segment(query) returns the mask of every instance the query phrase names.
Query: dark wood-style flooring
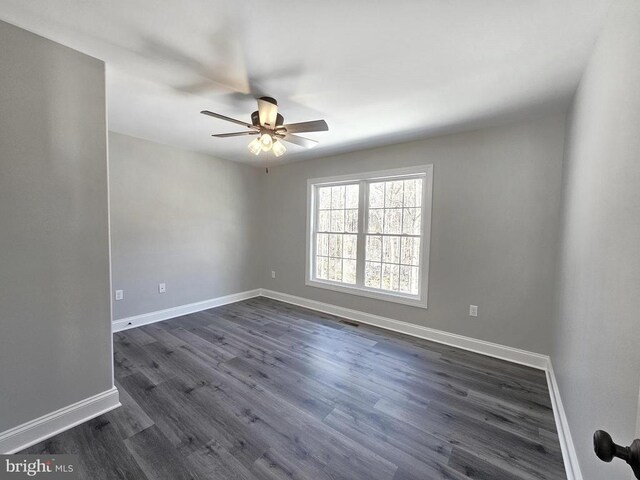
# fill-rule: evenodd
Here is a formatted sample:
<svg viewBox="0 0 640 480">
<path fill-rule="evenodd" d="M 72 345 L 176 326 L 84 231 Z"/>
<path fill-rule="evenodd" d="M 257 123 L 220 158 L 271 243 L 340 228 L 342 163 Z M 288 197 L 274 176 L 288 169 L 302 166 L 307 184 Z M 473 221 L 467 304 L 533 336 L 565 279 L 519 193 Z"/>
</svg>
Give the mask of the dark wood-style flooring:
<svg viewBox="0 0 640 480">
<path fill-rule="evenodd" d="M 114 337 L 115 377 L 123 406 L 30 448 L 23 453 L 78 453 L 82 479 L 238 479 L 372 480 L 481 479 L 566 479 L 544 372 L 457 349 L 365 326 L 351 326 L 338 318 L 265 298 L 254 299 L 118 333 Z"/>
</svg>

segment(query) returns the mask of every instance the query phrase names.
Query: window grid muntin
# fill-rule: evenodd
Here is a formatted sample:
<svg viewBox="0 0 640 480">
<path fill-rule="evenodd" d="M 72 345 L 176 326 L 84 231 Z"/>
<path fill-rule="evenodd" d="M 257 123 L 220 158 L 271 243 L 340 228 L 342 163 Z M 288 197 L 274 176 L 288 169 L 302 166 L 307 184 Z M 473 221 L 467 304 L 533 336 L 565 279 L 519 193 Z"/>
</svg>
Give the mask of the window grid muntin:
<svg viewBox="0 0 640 480">
<path fill-rule="evenodd" d="M 346 211 L 356 211 L 356 219 L 359 214 L 359 194 L 358 198 L 358 208 L 347 208 L 348 203 L 347 195 L 349 186 L 356 186 L 360 188 L 359 182 L 346 182 L 342 183 L 316 186 L 315 191 L 317 202 L 317 208 L 315 208 L 315 216 L 313 238 L 313 277 L 317 280 L 335 282 L 340 284 L 356 286 L 357 280 L 356 276 L 357 264 L 357 227 L 355 232 L 346 230 Z M 346 236 L 355 237 L 355 257 L 345 257 L 344 241 Z M 343 230 L 334 229 L 333 212 L 343 212 Z M 323 212 L 329 212 L 329 230 L 319 230 L 320 222 L 320 217 Z M 321 189 L 329 189 L 329 208 L 321 208 Z M 327 255 L 318 252 L 319 241 L 323 235 L 327 237 Z M 332 255 L 332 237 L 339 240 L 339 255 Z M 353 281 L 345 281 L 345 271 L 353 263 Z M 341 201 L 334 201 L 335 189 L 342 188 Z M 337 267 L 333 270 L 333 279 L 330 274 L 332 264 Z M 319 275 L 322 271 L 326 271 L 326 277 Z M 338 268 L 339 264 L 339 275 L 335 275 Z"/>
<path fill-rule="evenodd" d="M 379 271 L 377 286 L 368 281 L 368 277 L 365 273 L 363 286 L 385 292 L 392 292 L 416 296 L 420 294 L 420 285 L 421 265 L 420 258 L 422 247 L 422 235 L 404 233 L 404 222 L 405 218 L 404 211 L 410 209 L 420 210 L 420 223 L 419 230 L 423 233 L 422 218 L 424 199 L 424 182 L 423 177 L 415 177 L 411 178 L 398 178 L 381 180 L 377 179 L 368 181 L 366 211 L 366 222 L 371 218 L 370 211 L 375 210 L 383 212 L 381 219 L 380 233 L 370 233 L 368 222 L 365 231 L 365 271 L 370 270 L 375 266 L 375 270 Z M 418 239 L 417 254 L 417 264 L 403 264 L 403 245 L 406 238 Z M 388 198 L 387 187 L 394 182 L 402 182 L 402 199 L 399 207 L 395 205 L 387 205 Z M 400 233 L 385 233 L 387 214 L 388 210 L 400 210 Z M 385 261 L 385 238 L 398 239 L 399 246 L 397 256 L 399 261 L 395 262 Z M 381 242 L 380 249 L 380 261 L 367 259 L 367 251 L 369 244 L 369 238 L 380 237 Z M 371 184 L 383 184 L 382 201 L 382 207 L 370 207 L 371 202 L 370 189 Z M 414 206 L 406 207 L 406 181 L 420 180 L 416 185 L 416 193 Z M 394 270 L 397 266 L 397 274 L 392 273 L 390 283 L 391 288 L 384 288 L 383 283 L 385 268 Z M 401 284 L 403 268 L 405 272 L 408 267 L 410 273 L 408 283 L 409 291 L 401 290 Z M 418 197 L 417 188 L 418 183 L 420 187 L 420 194 Z M 393 288 L 394 284 L 397 288 Z"/>
<path fill-rule="evenodd" d="M 424 219 L 424 211 L 427 193 L 425 184 L 426 174 L 422 173 L 403 175 L 393 175 L 386 177 L 365 179 L 358 181 L 350 181 L 313 185 L 313 195 L 317 199 L 319 188 L 359 184 L 358 221 L 357 237 L 356 278 L 355 284 L 333 281 L 317 277 L 316 262 L 318 257 L 316 253 L 317 243 L 316 234 L 321 233 L 331 233 L 346 234 L 346 232 L 318 232 L 316 228 L 320 209 L 314 205 L 313 243 L 312 248 L 312 279 L 339 285 L 351 286 L 365 291 L 378 292 L 388 295 L 419 299 L 422 295 L 423 247 L 425 230 Z M 393 208 L 403 211 L 409 209 L 415 209 L 420 210 L 420 223 L 419 228 L 420 234 L 408 234 L 368 233 L 369 210 L 388 210 Z M 378 263 L 381 268 L 381 274 L 385 265 L 401 267 L 410 267 L 412 273 L 409 284 L 411 285 L 415 274 L 416 293 L 381 288 L 369 287 L 365 285 L 365 273 L 367 263 Z M 366 240 L 368 236 L 399 237 L 401 243 L 399 255 L 399 263 L 377 262 L 370 262 L 365 259 L 366 251 Z M 386 208 L 386 183 L 394 181 L 403 181 L 402 207 Z M 402 242 L 404 238 L 418 239 L 417 265 L 402 263 Z M 374 183 L 384 183 L 384 207 L 369 208 L 369 186 Z M 410 207 L 404 207 L 406 180 L 420 180 L 420 191 L 416 196 L 416 206 Z M 404 215 L 401 214 L 400 219 L 401 223 L 400 232 L 404 232 Z M 398 275 L 398 285 L 400 282 L 400 275 Z"/>
</svg>

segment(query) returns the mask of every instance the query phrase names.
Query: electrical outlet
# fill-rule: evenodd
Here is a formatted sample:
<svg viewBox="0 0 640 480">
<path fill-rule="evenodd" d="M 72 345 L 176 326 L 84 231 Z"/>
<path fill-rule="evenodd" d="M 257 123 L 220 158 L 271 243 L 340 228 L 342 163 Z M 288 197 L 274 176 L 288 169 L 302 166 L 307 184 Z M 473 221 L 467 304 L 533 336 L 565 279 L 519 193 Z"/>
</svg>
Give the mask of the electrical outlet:
<svg viewBox="0 0 640 480">
<path fill-rule="evenodd" d="M 478 306 L 474 305 L 470 305 L 469 308 L 469 316 L 476 317 L 478 316 Z"/>
<path fill-rule="evenodd" d="M 162 294 L 162 293 L 166 293 L 166 284 L 164 283 L 159 283 L 158 286 L 158 292 Z"/>
<path fill-rule="evenodd" d="M 123 300 L 124 297 L 123 290 L 116 290 L 115 293 L 115 299 L 116 301 L 121 300 Z"/>
<path fill-rule="evenodd" d="M 276 278 L 276 273 L 275 271 L 271 271 L 271 278 L 274 279 Z"/>
</svg>

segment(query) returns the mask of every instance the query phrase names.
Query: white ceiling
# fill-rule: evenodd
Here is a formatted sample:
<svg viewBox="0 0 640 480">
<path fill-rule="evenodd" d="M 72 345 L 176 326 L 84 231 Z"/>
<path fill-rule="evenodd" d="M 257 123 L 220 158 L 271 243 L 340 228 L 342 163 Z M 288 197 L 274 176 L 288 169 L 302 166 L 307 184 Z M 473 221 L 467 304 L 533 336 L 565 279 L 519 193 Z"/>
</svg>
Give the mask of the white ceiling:
<svg viewBox="0 0 640 480">
<path fill-rule="evenodd" d="M 248 138 L 215 139 L 209 134 L 238 131 L 244 128 L 198 114 L 203 108 L 247 121 L 256 106 L 254 96 L 267 95 L 275 97 L 287 123 L 326 118 L 331 131 L 306 135 L 320 141 L 320 146 L 308 151 L 291 144 L 282 160 L 291 161 L 495 124 L 566 107 L 576 87 L 609 4 L 609 0 L 376 0 L 275 1 L 243 0 L 0 0 L 1 19 L 106 61 L 107 69 L 109 124 L 114 131 L 249 163 L 274 162 L 271 154 L 255 157 L 246 150 Z"/>
</svg>

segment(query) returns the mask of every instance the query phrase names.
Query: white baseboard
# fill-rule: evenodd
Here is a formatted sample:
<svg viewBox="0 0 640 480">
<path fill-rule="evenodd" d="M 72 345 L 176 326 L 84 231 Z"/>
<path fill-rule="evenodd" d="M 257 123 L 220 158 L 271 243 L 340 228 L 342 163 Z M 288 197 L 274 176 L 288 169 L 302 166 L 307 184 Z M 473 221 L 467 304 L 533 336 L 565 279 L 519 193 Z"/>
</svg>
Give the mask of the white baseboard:
<svg viewBox="0 0 640 480">
<path fill-rule="evenodd" d="M 548 356 L 451 333 L 422 326 L 397 320 L 368 313 L 274 291 L 262 289 L 261 295 L 273 299 L 334 315 L 348 319 L 401 333 L 452 346 L 542 370 L 546 370 L 548 362 Z"/>
<path fill-rule="evenodd" d="M 261 289 L 247 291 L 189 304 L 158 311 L 143 314 L 113 321 L 113 326 L 112 331 L 117 332 L 185 315 L 252 298 L 260 295 Z"/>
<path fill-rule="evenodd" d="M 11 454 L 15 453 L 98 416 L 120 406 L 118 390 L 114 386 L 111 389 L 23 424 L 1 433 L 0 434 L 0 454 Z"/>
<path fill-rule="evenodd" d="M 560 444 L 567 477 L 567 480 L 583 480 L 575 448 L 570 431 L 568 421 L 561 398 L 559 389 L 550 358 L 546 369 L 547 381 L 553 409 L 555 422 Z"/>
</svg>

